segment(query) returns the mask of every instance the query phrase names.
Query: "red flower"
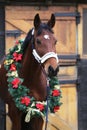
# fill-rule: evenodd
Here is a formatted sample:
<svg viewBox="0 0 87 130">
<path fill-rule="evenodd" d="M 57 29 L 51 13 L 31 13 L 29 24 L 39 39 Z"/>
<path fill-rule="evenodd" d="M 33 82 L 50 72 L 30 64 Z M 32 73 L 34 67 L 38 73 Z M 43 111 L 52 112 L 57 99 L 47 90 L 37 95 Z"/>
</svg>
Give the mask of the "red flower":
<svg viewBox="0 0 87 130">
<path fill-rule="evenodd" d="M 57 112 L 59 110 L 59 106 L 54 106 L 54 112 Z"/>
<path fill-rule="evenodd" d="M 14 42 L 17 44 L 19 44 L 19 41 Z"/>
<path fill-rule="evenodd" d="M 22 60 L 22 54 L 17 54 L 19 53 L 15 52 L 13 54 L 13 59 L 17 61 Z"/>
<path fill-rule="evenodd" d="M 11 64 L 10 70 L 13 71 L 17 70 L 16 69 L 16 65 L 15 64 Z"/>
<path fill-rule="evenodd" d="M 53 96 L 59 96 L 60 94 L 59 90 L 53 90 L 52 93 Z"/>
<path fill-rule="evenodd" d="M 30 98 L 29 98 L 26 96 L 21 98 L 21 103 L 26 105 L 27 107 L 30 103 Z"/>
<path fill-rule="evenodd" d="M 36 108 L 40 110 L 40 111 L 44 110 L 44 105 L 39 103 L 37 103 L 36 106 Z"/>
<path fill-rule="evenodd" d="M 13 86 L 13 88 L 18 88 L 19 82 L 20 84 L 20 79 L 19 78 L 15 78 L 12 82 Z"/>
</svg>

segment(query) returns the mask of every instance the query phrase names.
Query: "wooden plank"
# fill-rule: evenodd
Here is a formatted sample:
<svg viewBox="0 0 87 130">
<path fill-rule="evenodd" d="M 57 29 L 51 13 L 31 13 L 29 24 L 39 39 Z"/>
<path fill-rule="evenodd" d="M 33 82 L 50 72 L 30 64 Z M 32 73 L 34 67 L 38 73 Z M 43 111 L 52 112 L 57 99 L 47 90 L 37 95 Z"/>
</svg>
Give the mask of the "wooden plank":
<svg viewBox="0 0 87 130">
<path fill-rule="evenodd" d="M 6 21 L 5 22 L 5 27 L 6 31 L 9 30 L 17 30 L 17 28 L 13 25 L 9 23 Z"/>
<path fill-rule="evenodd" d="M 50 120 L 47 125 L 47 130 L 60 130 L 55 127 L 57 126 L 52 125 L 50 122 Z M 44 121 L 43 130 L 45 130 L 45 119 Z"/>
<path fill-rule="evenodd" d="M 76 87 L 74 86 L 69 88 L 68 89 L 68 94 L 67 92 L 68 98 L 68 110 L 69 116 L 68 121 L 70 125 L 71 125 L 73 129 L 73 130 L 77 130 L 77 100 Z M 73 124 L 74 125 L 72 125 L 72 124 Z"/>
<path fill-rule="evenodd" d="M 68 125 L 60 118 L 55 115 L 50 114 L 49 117 L 49 122 L 53 125 L 59 130 L 72 130 L 72 128 Z"/>
<path fill-rule="evenodd" d="M 7 6 L 6 9 L 6 19 L 14 19 L 14 21 L 16 17 L 17 21 L 19 18 L 19 20 L 22 19 L 26 20 L 24 19 L 28 20 L 29 19 L 33 20 L 35 15 L 35 14 L 39 13 L 41 17 L 41 19 L 49 19 L 51 14 L 53 13 L 60 12 L 74 12 L 75 11 L 75 7 L 65 7 L 59 6 L 61 7 L 53 6 L 47 6 L 49 7 L 45 6 L 39 6 L 41 7 L 37 6 L 25 6 L 27 7 L 23 6 L 22 7 L 20 6 L 9 6 L 11 7 Z"/>
<path fill-rule="evenodd" d="M 56 23 L 54 29 L 55 35 L 58 40 L 58 44 L 56 44 L 56 50 L 58 54 L 74 54 L 76 50 L 76 32 L 75 34 L 76 30 L 76 22 L 74 21 L 67 20 L 69 21 L 63 20 L 65 21 L 56 21 Z"/>
<path fill-rule="evenodd" d="M 24 32 L 25 33 L 26 33 L 31 29 L 31 25 L 33 25 L 23 20 L 16 20 L 8 19 L 5 21 L 11 24 L 11 25 Z"/>
<path fill-rule="evenodd" d="M 85 58 L 87 59 L 87 55 L 83 55 L 83 34 L 82 36 L 83 32 L 83 9 L 87 9 L 87 4 L 82 4 L 78 6 L 78 10 L 80 13 L 81 18 L 80 19 L 80 24 L 78 24 L 78 37 L 79 35 L 78 40 L 78 44 L 79 42 L 78 47 L 78 52 L 80 55 L 80 57 Z"/>
<path fill-rule="evenodd" d="M 61 102 L 63 103 L 60 109 L 56 114 L 56 116 L 61 117 L 66 124 L 70 126 L 71 126 L 72 130 L 77 130 L 77 122 L 78 124 L 77 119 L 78 121 L 77 116 L 77 97 L 76 86 L 74 85 L 63 85 L 62 88 L 62 95 L 63 99 L 62 97 Z"/>
</svg>

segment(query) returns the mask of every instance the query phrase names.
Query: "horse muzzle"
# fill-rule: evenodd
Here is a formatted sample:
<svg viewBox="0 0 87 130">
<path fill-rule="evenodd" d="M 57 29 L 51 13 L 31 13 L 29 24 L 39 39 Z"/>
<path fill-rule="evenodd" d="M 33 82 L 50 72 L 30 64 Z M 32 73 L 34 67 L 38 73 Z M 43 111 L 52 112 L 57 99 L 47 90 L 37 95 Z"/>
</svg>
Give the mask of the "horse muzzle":
<svg viewBox="0 0 87 130">
<path fill-rule="evenodd" d="M 57 76 L 57 74 L 59 70 L 59 66 L 58 65 L 56 69 L 55 69 L 50 65 L 48 68 L 48 77 L 49 77 Z"/>
<path fill-rule="evenodd" d="M 54 52 L 49 52 L 44 55 L 41 57 L 39 55 L 36 50 L 37 49 L 33 49 L 33 52 L 32 53 L 34 57 L 37 61 L 38 63 L 43 64 L 44 64 L 44 67 L 46 75 L 50 77 L 57 76 L 57 74 L 59 70 L 58 62 L 59 62 L 57 54 Z"/>
</svg>

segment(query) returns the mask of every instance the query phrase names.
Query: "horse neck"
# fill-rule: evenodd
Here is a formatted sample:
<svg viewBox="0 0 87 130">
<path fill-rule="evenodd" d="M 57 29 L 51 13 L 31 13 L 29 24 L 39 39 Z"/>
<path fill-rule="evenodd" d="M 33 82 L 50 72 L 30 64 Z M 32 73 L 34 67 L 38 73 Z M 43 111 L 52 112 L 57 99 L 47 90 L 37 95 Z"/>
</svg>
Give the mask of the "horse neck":
<svg viewBox="0 0 87 130">
<path fill-rule="evenodd" d="M 29 88 L 30 88 L 31 92 L 33 95 L 37 100 L 41 100 L 41 101 L 45 100 L 46 96 L 46 77 L 43 72 L 40 65 L 39 64 L 35 59 L 32 54 L 32 47 L 33 46 L 29 45 L 25 53 L 23 60 L 23 65 L 21 71 L 21 76 L 24 80 L 23 84 Z"/>
<path fill-rule="evenodd" d="M 22 73 L 20 74 L 22 74 L 24 79 L 27 80 L 28 80 L 28 84 L 30 79 L 30 81 L 34 81 L 34 79 L 38 81 L 37 82 L 41 79 L 42 75 L 44 78 L 44 75 L 41 69 L 41 68 L 40 64 L 36 61 L 32 54 L 32 46 L 33 45 L 29 44 L 27 49 L 24 55 L 23 62 Z"/>
</svg>

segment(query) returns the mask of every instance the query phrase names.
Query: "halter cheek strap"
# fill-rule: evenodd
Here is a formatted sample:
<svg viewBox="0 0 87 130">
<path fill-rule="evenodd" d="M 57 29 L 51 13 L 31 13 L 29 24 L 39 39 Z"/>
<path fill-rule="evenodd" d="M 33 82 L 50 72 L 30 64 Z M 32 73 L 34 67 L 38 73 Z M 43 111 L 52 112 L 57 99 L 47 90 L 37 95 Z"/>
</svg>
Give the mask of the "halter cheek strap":
<svg viewBox="0 0 87 130">
<path fill-rule="evenodd" d="M 34 57 L 39 63 L 43 63 L 48 59 L 53 57 L 54 58 L 57 60 L 57 64 L 59 60 L 58 61 L 58 57 L 57 54 L 53 52 L 49 52 L 44 55 L 45 56 L 40 57 L 36 51 L 37 50 L 33 49 L 32 53 Z"/>
</svg>

